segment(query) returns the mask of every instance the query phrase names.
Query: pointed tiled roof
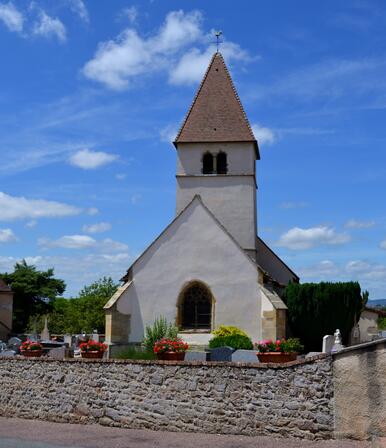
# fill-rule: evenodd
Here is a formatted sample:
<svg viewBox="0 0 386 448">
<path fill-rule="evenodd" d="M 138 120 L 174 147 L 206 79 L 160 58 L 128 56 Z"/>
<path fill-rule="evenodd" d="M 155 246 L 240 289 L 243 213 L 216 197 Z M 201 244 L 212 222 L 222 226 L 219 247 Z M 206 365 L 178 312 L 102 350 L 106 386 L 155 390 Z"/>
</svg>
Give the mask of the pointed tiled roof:
<svg viewBox="0 0 386 448">
<path fill-rule="evenodd" d="M 258 146 L 240 100 L 222 56 L 218 51 L 213 57 L 189 111 L 174 143 L 193 142 L 251 142 L 255 144 L 257 156 L 259 158 Z"/>
</svg>

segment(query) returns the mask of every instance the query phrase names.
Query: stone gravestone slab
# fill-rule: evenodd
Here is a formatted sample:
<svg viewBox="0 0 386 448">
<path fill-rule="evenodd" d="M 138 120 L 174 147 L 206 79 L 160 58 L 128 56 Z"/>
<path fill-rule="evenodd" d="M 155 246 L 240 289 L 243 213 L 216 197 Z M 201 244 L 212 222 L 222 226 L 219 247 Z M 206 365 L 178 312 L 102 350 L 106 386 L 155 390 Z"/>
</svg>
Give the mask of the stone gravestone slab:
<svg viewBox="0 0 386 448">
<path fill-rule="evenodd" d="M 334 343 L 334 336 L 330 335 L 327 335 L 323 337 L 323 341 L 322 352 L 325 353 L 331 353 Z"/>
<path fill-rule="evenodd" d="M 62 347 L 53 348 L 49 350 L 48 355 L 51 359 L 52 358 L 59 360 L 63 360 L 65 357 L 67 348 L 66 346 L 62 346 Z"/>
<path fill-rule="evenodd" d="M 238 362 L 255 363 L 259 363 L 259 361 L 255 350 L 245 350 L 239 349 L 241 350 L 237 350 L 232 354 L 231 358 L 233 362 Z"/>
<path fill-rule="evenodd" d="M 221 347 L 215 348 L 210 350 L 210 361 L 222 361 L 231 362 L 232 360 L 232 354 L 234 351 L 234 349 L 230 347 L 224 346 L 225 347 Z"/>
<path fill-rule="evenodd" d="M 209 356 L 208 357 L 209 353 L 208 352 L 200 351 L 187 351 L 185 354 L 185 361 L 207 361 Z"/>
</svg>

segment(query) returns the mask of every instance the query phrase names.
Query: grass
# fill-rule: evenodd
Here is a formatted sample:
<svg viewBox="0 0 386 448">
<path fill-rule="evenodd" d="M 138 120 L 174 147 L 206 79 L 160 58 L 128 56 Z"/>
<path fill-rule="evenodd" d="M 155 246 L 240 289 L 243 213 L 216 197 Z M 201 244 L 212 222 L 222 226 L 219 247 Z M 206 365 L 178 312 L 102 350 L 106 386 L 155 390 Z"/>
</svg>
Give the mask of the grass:
<svg viewBox="0 0 386 448">
<path fill-rule="evenodd" d="M 123 350 L 115 355 L 114 358 L 119 359 L 124 359 L 145 360 L 152 360 L 156 359 L 156 357 L 154 353 L 149 351 L 144 351 L 144 350 L 140 348 L 131 347 L 124 350 Z"/>
</svg>

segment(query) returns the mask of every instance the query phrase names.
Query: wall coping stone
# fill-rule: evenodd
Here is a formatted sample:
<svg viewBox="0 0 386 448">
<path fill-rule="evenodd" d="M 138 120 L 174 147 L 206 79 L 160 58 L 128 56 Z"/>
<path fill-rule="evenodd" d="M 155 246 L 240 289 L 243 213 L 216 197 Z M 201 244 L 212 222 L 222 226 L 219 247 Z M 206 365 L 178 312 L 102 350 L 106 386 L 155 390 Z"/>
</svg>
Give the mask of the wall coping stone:
<svg viewBox="0 0 386 448">
<path fill-rule="evenodd" d="M 100 364 L 129 364 L 152 365 L 157 365 L 191 367 L 220 367 L 227 368 L 231 367 L 240 368 L 267 369 L 284 369 L 312 363 L 322 359 L 331 358 L 330 354 L 323 353 L 312 357 L 300 359 L 286 363 L 259 363 L 237 362 L 202 361 L 174 361 L 152 360 L 131 360 L 109 359 L 95 359 L 73 358 L 63 359 L 63 360 L 46 357 L 38 358 L 28 358 L 18 355 L 11 357 L 0 356 L 0 361 L 33 362 L 47 363 L 51 362 L 68 363 L 83 363 L 81 362 Z"/>
<path fill-rule="evenodd" d="M 345 354 L 349 352 L 356 351 L 382 344 L 386 345 L 386 338 L 382 338 L 373 341 L 367 342 L 344 348 L 343 349 L 336 352 L 332 352 L 331 354 L 335 359 L 335 357 L 339 357 L 339 355 Z"/>
</svg>

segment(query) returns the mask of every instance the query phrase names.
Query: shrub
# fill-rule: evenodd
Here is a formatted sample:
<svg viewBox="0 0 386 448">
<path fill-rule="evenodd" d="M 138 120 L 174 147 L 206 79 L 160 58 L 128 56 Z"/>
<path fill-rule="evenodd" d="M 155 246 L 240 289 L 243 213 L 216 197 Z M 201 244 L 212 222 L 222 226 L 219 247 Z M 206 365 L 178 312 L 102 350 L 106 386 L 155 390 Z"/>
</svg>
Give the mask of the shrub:
<svg viewBox="0 0 386 448">
<path fill-rule="evenodd" d="M 22 351 L 38 351 L 43 349 L 43 346 L 39 342 L 27 340 L 21 344 L 20 349 Z"/>
<path fill-rule="evenodd" d="M 166 317 L 161 316 L 155 320 L 152 326 L 146 326 L 145 333 L 144 345 L 147 351 L 152 352 L 154 347 L 155 342 L 159 340 L 164 338 L 168 338 L 172 339 L 177 338 L 178 328 L 172 324 L 167 322 Z"/>
<path fill-rule="evenodd" d="M 304 349 L 304 347 L 298 338 L 290 338 L 286 340 L 285 339 L 273 341 L 274 340 L 264 340 L 256 344 L 256 348 L 260 353 L 271 352 L 289 353 L 300 352 Z"/>
<path fill-rule="evenodd" d="M 239 349 L 244 349 L 249 350 L 253 349 L 253 344 L 250 338 L 246 335 L 234 334 L 235 335 L 216 336 L 209 341 L 209 347 L 212 348 L 227 346 L 231 347 L 236 350 Z"/>
<path fill-rule="evenodd" d="M 88 342 L 81 343 L 79 346 L 81 352 L 92 352 L 96 351 L 99 352 L 103 352 L 107 351 L 107 345 L 93 340 L 89 340 Z"/>
<path fill-rule="evenodd" d="M 168 338 L 164 338 L 155 342 L 153 350 L 155 354 L 169 352 L 186 352 L 188 349 L 189 345 L 182 340 L 183 339 L 177 338 L 170 339 Z"/>
<path fill-rule="evenodd" d="M 246 336 L 247 338 L 247 334 L 242 330 L 237 327 L 233 326 L 230 326 L 220 325 L 217 329 L 212 332 L 216 336 L 220 336 L 220 337 L 224 336 L 237 335 Z"/>
<path fill-rule="evenodd" d="M 378 329 L 381 330 L 386 330 L 386 317 L 379 316 L 381 317 L 378 318 Z"/>
<path fill-rule="evenodd" d="M 326 334 L 334 334 L 336 329 L 340 329 L 343 338 L 343 342 L 347 343 L 351 330 L 358 320 L 368 297 L 368 292 L 361 293 L 361 289 L 359 283 L 355 282 L 339 283 L 332 283 L 322 282 L 320 283 L 310 283 L 300 284 L 292 283 L 287 286 L 283 297 L 288 309 L 288 321 L 291 328 L 294 333 L 299 336 L 304 343 L 307 351 L 321 351 L 322 339 Z"/>
</svg>

